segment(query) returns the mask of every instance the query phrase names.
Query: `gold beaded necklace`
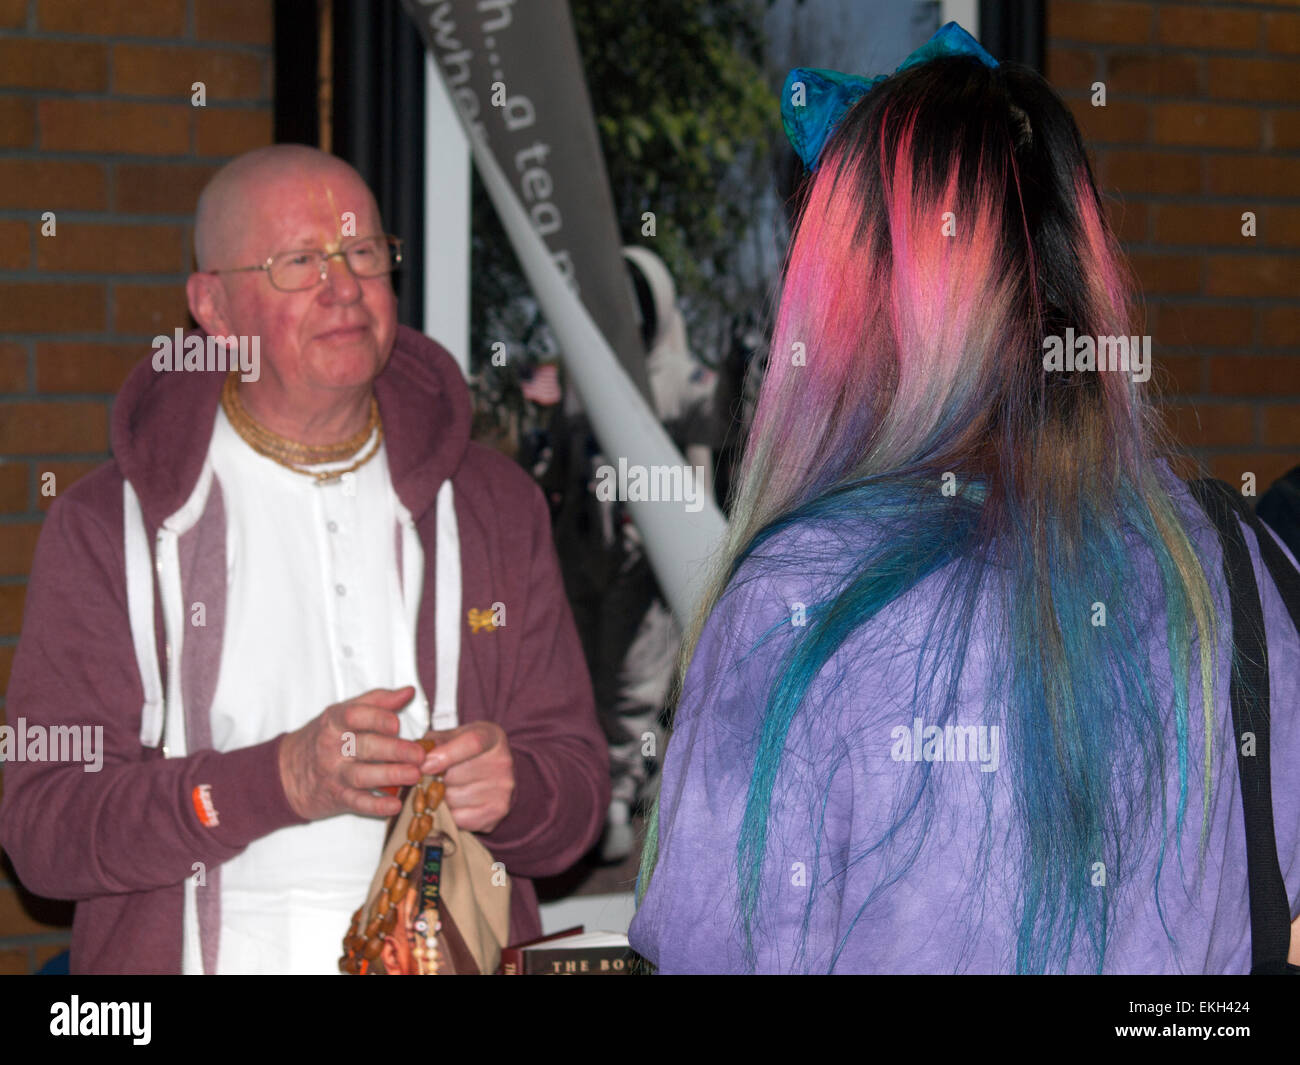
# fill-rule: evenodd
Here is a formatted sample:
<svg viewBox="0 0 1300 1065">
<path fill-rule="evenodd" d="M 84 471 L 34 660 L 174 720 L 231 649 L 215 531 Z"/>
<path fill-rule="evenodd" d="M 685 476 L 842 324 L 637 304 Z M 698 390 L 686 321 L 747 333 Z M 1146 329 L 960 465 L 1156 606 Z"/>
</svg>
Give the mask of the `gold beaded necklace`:
<svg viewBox="0 0 1300 1065">
<path fill-rule="evenodd" d="M 383 438 L 383 429 L 376 398 L 372 395 L 368 423 L 361 431 L 344 441 L 328 445 L 306 445 L 275 434 L 254 420 L 244 408 L 238 394 L 238 374 L 230 373 L 224 383 L 221 396 L 222 407 L 236 432 L 256 452 L 284 467 L 315 479 L 322 484 L 340 480 L 343 476 L 360 468 L 377 454 Z M 373 435 L 375 443 L 366 454 L 343 469 L 324 471 L 309 470 L 302 467 L 325 463 L 340 462 L 357 452 Z"/>
</svg>

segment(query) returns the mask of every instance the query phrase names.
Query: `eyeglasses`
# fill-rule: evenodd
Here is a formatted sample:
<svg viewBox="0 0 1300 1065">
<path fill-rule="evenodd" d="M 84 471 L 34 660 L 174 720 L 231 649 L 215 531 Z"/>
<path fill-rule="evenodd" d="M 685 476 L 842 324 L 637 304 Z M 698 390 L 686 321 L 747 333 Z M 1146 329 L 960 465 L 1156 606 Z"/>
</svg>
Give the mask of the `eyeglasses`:
<svg viewBox="0 0 1300 1065">
<path fill-rule="evenodd" d="M 269 257 L 262 263 L 251 266 L 204 271 L 212 274 L 252 271 L 266 271 L 272 287 L 285 292 L 294 292 L 313 288 L 326 280 L 329 260 L 341 257 L 356 278 L 373 278 L 391 273 L 402 261 L 401 240 L 388 234 L 361 238 L 333 253 L 315 249 L 306 249 L 282 252 Z"/>
</svg>

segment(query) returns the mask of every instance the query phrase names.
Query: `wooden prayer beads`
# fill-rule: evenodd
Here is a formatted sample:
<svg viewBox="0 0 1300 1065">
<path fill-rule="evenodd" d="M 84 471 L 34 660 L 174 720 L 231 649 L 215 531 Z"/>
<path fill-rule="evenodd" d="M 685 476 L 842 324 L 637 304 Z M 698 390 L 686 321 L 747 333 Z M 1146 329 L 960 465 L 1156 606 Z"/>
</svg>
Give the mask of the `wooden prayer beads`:
<svg viewBox="0 0 1300 1065">
<path fill-rule="evenodd" d="M 400 906 L 409 891 L 417 890 L 412 875 L 420 861 L 423 841 L 433 828 L 433 814 L 445 796 L 445 785 L 441 777 L 425 777 L 415 787 L 413 806 L 416 814 L 407 831 L 407 840 L 394 855 L 393 863 L 384 875 L 383 886 L 367 919 L 363 921 L 365 904 L 354 913 L 348 933 L 344 940 L 345 955 L 339 961 L 340 970 L 346 974 L 362 975 L 371 971 L 383 948 L 384 941 L 397 927 Z M 417 914 L 415 956 L 423 972 L 437 972 L 439 961 L 435 944 L 436 933 L 442 928 L 435 912 Z M 433 749 L 434 741 L 427 737 L 419 741 L 428 752 Z"/>
</svg>

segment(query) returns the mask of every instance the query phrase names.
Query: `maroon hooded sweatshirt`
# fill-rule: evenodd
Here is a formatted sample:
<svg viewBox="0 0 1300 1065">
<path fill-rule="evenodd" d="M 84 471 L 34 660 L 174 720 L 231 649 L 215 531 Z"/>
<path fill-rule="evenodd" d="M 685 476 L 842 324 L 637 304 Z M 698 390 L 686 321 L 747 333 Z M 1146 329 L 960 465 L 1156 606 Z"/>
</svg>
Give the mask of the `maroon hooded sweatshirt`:
<svg viewBox="0 0 1300 1065">
<path fill-rule="evenodd" d="M 201 861 L 208 872 L 206 888 L 198 893 L 205 971 L 214 972 L 220 917 L 220 865 L 266 834 L 302 822 L 287 802 L 278 770 L 279 738 L 228 753 L 211 750 L 209 715 L 225 622 L 225 522 L 220 483 L 214 482 L 201 519 L 177 541 L 185 601 L 206 603 L 206 626 L 186 631 L 180 664 L 189 756 L 172 758 L 140 742 L 143 688 L 130 628 L 125 572 L 123 477 L 129 480 L 140 501 L 151 553 L 162 523 L 190 498 L 204 466 L 225 374 L 218 372 L 157 372 L 147 357 L 131 372 L 113 411 L 113 459 L 59 496 L 45 520 L 29 581 L 24 623 L 6 696 L 9 725 L 103 727 L 103 770 L 87 773 L 81 763 L 11 761 L 5 765 L 0 840 L 27 889 L 47 897 L 76 900 L 70 969 L 77 973 L 180 973 L 184 883 Z M 425 692 L 436 690 L 435 619 L 436 494 L 445 479 L 452 478 L 463 568 L 461 653 L 457 686 L 460 724 L 489 719 L 503 727 L 512 749 L 516 786 L 512 810 L 494 831 L 479 837 L 512 877 L 510 941 L 541 934 L 533 878 L 558 874 L 576 862 L 598 836 L 609 798 L 608 752 L 595 715 L 591 684 L 560 576 L 544 496 L 523 470 L 505 456 L 470 441 L 470 400 L 460 369 L 443 348 L 413 330 L 400 326 L 391 359 L 375 382 L 394 490 L 414 520 L 426 560 L 416 639 L 419 676 Z M 473 632 L 463 614 L 499 602 L 510 604 L 510 625 Z M 220 823 L 205 827 L 191 796 L 206 783 Z M 160 601 L 155 587 L 156 650 L 164 679 L 169 666 Z M 342 940 L 344 928 L 320 930 Z"/>
</svg>

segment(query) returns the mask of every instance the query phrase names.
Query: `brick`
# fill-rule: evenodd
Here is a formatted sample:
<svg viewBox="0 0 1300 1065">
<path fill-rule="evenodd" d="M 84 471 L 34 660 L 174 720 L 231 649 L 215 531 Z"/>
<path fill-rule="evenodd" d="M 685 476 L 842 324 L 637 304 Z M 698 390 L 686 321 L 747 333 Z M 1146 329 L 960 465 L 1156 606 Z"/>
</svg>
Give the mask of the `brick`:
<svg viewBox="0 0 1300 1065">
<path fill-rule="evenodd" d="M 1266 205 L 1258 210 L 1258 235 L 1256 239 L 1264 246 L 1275 247 L 1300 247 L 1300 207 L 1288 206 L 1270 206 Z"/>
<path fill-rule="evenodd" d="M 1093 107 L 1089 98 L 1067 100 L 1069 107 L 1074 116 L 1086 145 L 1114 143 L 1144 143 L 1149 139 L 1150 121 L 1150 110 L 1146 105 L 1130 101 L 1110 100 L 1105 107 Z"/>
<path fill-rule="evenodd" d="M 0 404 L 0 453 L 19 455 L 98 453 L 106 451 L 108 443 L 107 404 L 100 402 L 62 402 L 27 402 Z"/>
<path fill-rule="evenodd" d="M 1262 407 L 1262 443 L 1266 446 L 1279 446 L 1300 448 L 1300 404 L 1285 404 L 1283 405 L 1271 405 Z"/>
<path fill-rule="evenodd" d="M 107 51 L 101 44 L 67 41 L 42 41 L 25 37 L 0 40 L 0 86 L 15 87 L 31 90 L 47 89 L 80 92 L 101 92 L 107 90 Z"/>
<path fill-rule="evenodd" d="M 1224 347 L 1251 343 L 1253 319 L 1251 308 L 1232 305 L 1204 305 L 1161 302 L 1155 312 L 1152 330 L 1153 342 L 1157 347 L 1206 346 Z M 1212 386 L 1210 392 L 1218 392 Z"/>
<path fill-rule="evenodd" d="M 1246 58 L 1211 57 L 1209 61 L 1207 82 L 1210 96 L 1220 99 L 1293 102 L 1300 100 L 1300 62 L 1293 60 L 1266 60 L 1256 57 Z"/>
<path fill-rule="evenodd" d="M 1294 150 L 1300 147 L 1300 110 L 1291 109 L 1287 110 L 1270 112 L 1267 121 L 1266 145 L 1279 150 Z"/>
<path fill-rule="evenodd" d="M 66 208 L 91 211 L 107 207 L 106 168 L 98 163 L 64 161 L 6 159 L 0 161 L 0 208 L 31 208 L 39 210 Z"/>
<path fill-rule="evenodd" d="M 52 506 L 58 494 L 63 492 L 82 477 L 96 469 L 102 464 L 98 461 L 84 461 L 68 460 L 58 461 L 44 460 L 34 463 L 36 479 L 35 502 L 36 509 L 45 512 Z M 55 495 L 42 494 L 47 483 L 52 484 Z M 53 482 L 47 482 L 45 476 L 48 472 L 54 475 Z"/>
<path fill-rule="evenodd" d="M 1205 392 L 1205 359 L 1201 356 L 1153 355 L 1154 368 L 1153 377 L 1161 393 L 1174 395 L 1195 396 Z"/>
<path fill-rule="evenodd" d="M 1262 155 L 1220 155 L 1208 157 L 1209 192 L 1213 195 L 1271 196 L 1292 197 L 1300 184 L 1300 158 L 1290 158 Z"/>
<path fill-rule="evenodd" d="M 0 98 L 0 148 L 24 148 L 34 146 L 36 137 L 36 113 L 34 103 L 30 100 L 13 97 Z"/>
<path fill-rule="evenodd" d="M 1261 117 L 1258 111 L 1250 108 L 1200 103 L 1165 103 L 1153 105 L 1153 143 L 1170 145 L 1247 148 L 1259 148 L 1261 141 Z"/>
<path fill-rule="evenodd" d="M 52 506 L 58 494 L 63 492 L 81 478 L 99 467 L 101 463 L 97 461 L 82 461 L 70 460 L 58 461 L 44 460 L 35 463 L 36 487 L 35 501 L 36 509 L 45 512 Z M 46 483 L 52 484 L 55 495 L 47 495 L 43 494 Z M 48 483 L 44 477 L 48 473 L 54 474 L 54 480 Z"/>
<path fill-rule="evenodd" d="M 108 225 L 88 223 L 66 222 L 58 228 L 58 236 L 38 241 L 37 254 L 38 267 L 41 271 L 124 274 L 139 273 L 157 274 L 185 271 L 187 264 L 183 243 L 182 227 L 174 225 Z"/>
<path fill-rule="evenodd" d="M 11 675 L 12 665 L 15 649 L 14 645 L 0 645 L 0 697 L 5 692 Z M 0 872 L 0 883 L 5 882 L 5 877 Z"/>
<path fill-rule="evenodd" d="M 183 281 L 168 285 L 143 285 L 121 284 L 115 286 L 113 319 L 115 332 L 126 335 L 138 335 L 148 338 L 171 331 L 178 326 L 187 327 L 190 320 Z"/>
<path fill-rule="evenodd" d="M 1202 158 L 1201 154 L 1162 152 L 1139 150 L 1108 149 L 1102 153 L 1101 180 L 1103 185 L 1120 191 L 1164 195 L 1183 195 L 1200 193 L 1204 187 Z"/>
<path fill-rule="evenodd" d="M 117 394 L 133 366 L 149 354 L 149 347 L 140 344 L 56 343 L 36 344 L 36 370 L 37 390 L 42 393 L 88 393 Z"/>
<path fill-rule="evenodd" d="M 28 14 L 28 0 L 0 0 L 0 28 L 18 28 L 26 26 Z"/>
<path fill-rule="evenodd" d="M 197 39 L 271 45 L 273 41 L 272 5 L 264 0 L 196 0 L 195 18 Z M 314 27 L 306 26 L 303 33 L 310 34 L 314 32 Z"/>
<path fill-rule="evenodd" d="M 30 973 L 28 952 L 26 948 L 12 948 L 10 949 L 0 950 L 0 975 L 26 975 Z"/>
<path fill-rule="evenodd" d="M 196 166 L 184 164 L 151 164 L 147 165 L 118 163 L 116 170 L 115 193 L 115 206 L 118 211 L 130 213 L 149 213 L 192 216 L 195 211 L 199 193 L 219 168 L 218 166 Z"/>
<path fill-rule="evenodd" d="M 1150 294 L 1197 294 L 1200 290 L 1201 260 L 1198 256 L 1163 254 L 1133 253 L 1129 258 L 1143 291 Z"/>
<path fill-rule="evenodd" d="M 17 524 L 0 523 L 0 576 L 26 576 L 30 569 L 41 527 L 39 522 Z"/>
<path fill-rule="evenodd" d="M 1164 407 L 1162 413 L 1169 431 L 1180 444 L 1189 447 L 1212 447 L 1248 445 L 1254 443 L 1254 408 L 1247 404 L 1184 404 L 1175 404 Z"/>
<path fill-rule="evenodd" d="M 1242 235 L 1242 215 L 1249 207 L 1197 203 L 1193 204 L 1165 204 L 1153 205 L 1155 242 L 1163 244 L 1185 245 L 1229 245 L 1241 248 L 1254 248 L 1258 239 Z"/>
<path fill-rule="evenodd" d="M 248 109 L 206 108 L 197 110 L 197 154 L 201 156 L 231 157 L 272 143 L 273 132 L 270 108 Z"/>
<path fill-rule="evenodd" d="M 1062 47 L 1052 44 L 1048 46 L 1046 59 L 1047 79 L 1057 90 L 1074 88 L 1090 90 L 1093 83 L 1101 78 L 1095 52 L 1088 50 Z"/>
<path fill-rule="evenodd" d="M 1300 357 L 1240 354 L 1210 356 L 1209 363 L 1211 393 L 1217 395 L 1269 396 L 1300 395 Z"/>
<path fill-rule="evenodd" d="M 1257 312 L 1259 345 L 1263 347 L 1300 347 L 1300 306 L 1291 305 L 1271 308 L 1259 308 Z"/>
<path fill-rule="evenodd" d="M 86 332 L 103 330 L 105 323 L 105 292 L 102 285 L 29 282 L 16 282 L 0 285 L 0 332 Z"/>
<path fill-rule="evenodd" d="M 1186 47 L 1199 50 L 1209 49 L 1246 50 L 1255 48 L 1260 38 L 1260 20 L 1257 12 L 1164 4 L 1159 9 L 1156 34 L 1158 41 L 1163 44 Z"/>
<path fill-rule="evenodd" d="M 17 637 L 20 633 L 26 590 L 25 585 L 0 585 L 0 636 Z"/>
<path fill-rule="evenodd" d="M 163 155 L 185 154 L 189 152 L 192 108 L 185 104 L 130 103 L 112 100 L 45 99 L 39 104 L 42 146 L 46 151 L 65 151 Z"/>
<path fill-rule="evenodd" d="M 1108 93 L 1135 94 L 1144 96 L 1163 95 L 1194 96 L 1199 92 L 1201 60 L 1197 57 L 1176 55 L 1155 55 L 1148 53 L 1117 53 L 1108 56 L 1105 77 Z"/>
<path fill-rule="evenodd" d="M 1300 54 L 1300 15 L 1287 13 L 1269 13 L 1264 15 L 1263 21 L 1266 47 L 1268 51 L 1289 54 Z"/>
<path fill-rule="evenodd" d="M 239 52 L 165 46 L 117 44 L 113 50 L 114 90 L 119 95 L 176 96 L 191 100 L 194 82 L 203 82 L 207 100 L 255 100 L 269 98 L 268 78 L 269 62 L 267 58 Z"/>
<path fill-rule="evenodd" d="M 1125 244 L 1146 242 L 1148 230 L 1148 205 L 1131 199 L 1117 199 L 1108 197 L 1103 199 L 1109 224 L 1118 239 Z"/>
<path fill-rule="evenodd" d="M 1291 298 L 1300 290 L 1300 258 L 1293 256 L 1265 255 L 1257 253 L 1248 255 L 1213 255 L 1206 259 L 1206 295 L 1229 296 Z"/>
<path fill-rule="evenodd" d="M 1257 495 L 1262 495 L 1272 483 L 1289 471 L 1295 464 L 1295 453 L 1248 452 L 1248 453 L 1212 456 L 1209 461 L 1210 475 L 1236 486 L 1241 486 L 1243 473 L 1254 473 Z"/>
<path fill-rule="evenodd" d="M 0 461 L 0 513 L 17 513 L 26 512 L 28 508 L 28 485 L 29 471 L 26 463 L 20 462 Z"/>
<path fill-rule="evenodd" d="M 20 896 L 18 891 L 11 887 L 0 887 L 0 936 L 33 935 L 60 931 L 69 928 L 73 903 L 42 899 L 31 895 Z"/>
<path fill-rule="evenodd" d="M 1049 23 L 1052 39 L 1095 42 L 1109 44 L 1124 44 L 1143 43 L 1151 40 L 1152 22 L 1152 5 L 1144 3 L 1109 2 L 1094 0 L 1056 0 L 1052 3 Z"/>
<path fill-rule="evenodd" d="M 14 393 L 26 391 L 27 386 L 27 350 L 25 345 L 6 341 L 0 343 L 0 393 Z"/>
<path fill-rule="evenodd" d="M 0 270 L 27 270 L 31 263 L 31 227 L 23 221 L 0 220 Z"/>
<path fill-rule="evenodd" d="M 185 30 L 185 0 L 133 0 L 129 3 L 86 3 L 82 0 L 38 0 L 38 24 L 41 29 L 87 35 L 162 37 L 180 37 Z"/>
</svg>

